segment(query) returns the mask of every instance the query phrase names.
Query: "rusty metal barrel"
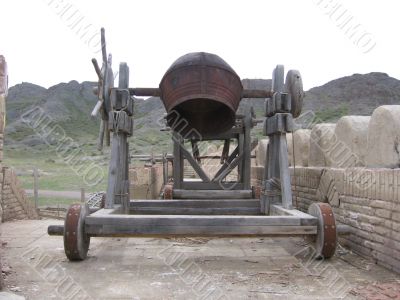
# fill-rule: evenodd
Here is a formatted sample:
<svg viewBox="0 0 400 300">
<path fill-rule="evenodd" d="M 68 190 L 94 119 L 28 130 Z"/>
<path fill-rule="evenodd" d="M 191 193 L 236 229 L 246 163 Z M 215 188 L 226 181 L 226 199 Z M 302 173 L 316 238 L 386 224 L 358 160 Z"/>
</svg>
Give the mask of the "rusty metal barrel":
<svg viewBox="0 0 400 300">
<path fill-rule="evenodd" d="M 160 83 L 161 98 L 167 111 L 167 123 L 174 130 L 180 133 L 183 137 L 201 135 L 219 134 L 228 130 L 235 124 L 235 114 L 240 102 L 243 88 L 240 78 L 232 68 L 221 58 L 217 55 L 203 52 L 196 52 L 187 54 L 177 59 L 166 72 Z"/>
</svg>

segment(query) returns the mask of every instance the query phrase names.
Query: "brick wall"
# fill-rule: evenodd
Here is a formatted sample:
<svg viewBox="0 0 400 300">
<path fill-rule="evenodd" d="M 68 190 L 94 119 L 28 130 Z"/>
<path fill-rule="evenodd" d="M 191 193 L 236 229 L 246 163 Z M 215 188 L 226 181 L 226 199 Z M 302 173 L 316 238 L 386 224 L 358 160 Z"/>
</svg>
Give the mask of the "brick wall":
<svg viewBox="0 0 400 300">
<path fill-rule="evenodd" d="M 293 205 L 306 212 L 310 204 L 317 201 L 330 203 L 333 208 L 337 222 L 351 226 L 351 234 L 340 238 L 341 243 L 356 252 L 374 259 L 379 264 L 400 273 L 400 169 L 374 169 L 358 168 L 340 169 L 309 167 L 296 167 L 296 169 L 290 168 L 292 180 L 293 200 Z M 263 171 L 253 169 L 254 180 L 260 180 Z"/>
<path fill-rule="evenodd" d="M 35 219 L 39 217 L 35 209 L 32 201 L 26 196 L 25 192 L 22 188 L 18 179 L 14 171 L 7 167 L 3 167 L 0 174 L 1 190 L 1 196 L 2 218 L 3 222 L 10 220 L 17 219 Z"/>
</svg>

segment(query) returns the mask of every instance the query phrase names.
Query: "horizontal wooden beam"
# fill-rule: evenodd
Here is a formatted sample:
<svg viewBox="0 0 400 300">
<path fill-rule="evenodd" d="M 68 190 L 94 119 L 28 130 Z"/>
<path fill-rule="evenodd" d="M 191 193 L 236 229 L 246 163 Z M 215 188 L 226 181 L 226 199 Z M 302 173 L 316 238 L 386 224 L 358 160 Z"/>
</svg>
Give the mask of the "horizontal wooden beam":
<svg viewBox="0 0 400 300">
<path fill-rule="evenodd" d="M 141 96 L 148 97 L 152 96 L 153 97 L 160 97 L 161 95 L 161 90 L 158 88 L 129 88 L 130 95 L 137 96 Z"/>
<path fill-rule="evenodd" d="M 269 90 L 251 89 L 244 89 L 242 93 L 242 98 L 270 98 L 273 96 L 273 92 Z"/>
<path fill-rule="evenodd" d="M 179 236 L 230 237 L 272 236 L 283 235 L 287 235 L 291 236 L 296 235 L 315 235 L 317 231 L 317 226 L 261 226 L 242 226 L 238 227 L 224 226 L 189 226 L 191 227 L 175 226 L 152 227 L 146 226 L 135 226 L 135 227 L 116 225 L 86 225 L 86 231 L 89 236 L 112 237 L 160 237 Z"/>
<path fill-rule="evenodd" d="M 213 208 L 246 207 L 259 207 L 261 202 L 257 199 L 211 199 L 213 200 L 205 199 L 182 199 L 166 200 L 130 200 L 130 208 L 151 207 L 179 207 L 208 208 L 206 207 Z"/>
<path fill-rule="evenodd" d="M 246 199 L 253 198 L 253 194 L 252 190 L 222 190 L 224 189 L 216 190 L 193 190 L 173 189 L 173 198 L 176 199 Z"/>
<path fill-rule="evenodd" d="M 301 224 L 304 225 L 316 225 L 317 223 L 317 218 L 309 214 L 300 211 L 296 209 L 287 209 L 279 205 L 271 205 L 270 212 L 271 215 L 286 216 L 292 216 L 297 217 L 301 219 Z"/>
<path fill-rule="evenodd" d="M 197 200 L 186 200 L 131 200 L 130 205 L 130 214 L 161 214 L 165 215 L 169 214 L 174 215 L 251 215 L 260 215 L 260 201 L 257 199 L 250 199 L 242 200 L 238 199 L 208 200 L 203 199 Z"/>
<path fill-rule="evenodd" d="M 251 89 L 244 89 L 242 93 L 242 98 L 271 98 L 273 94 L 273 92 L 269 90 Z M 130 94 L 136 96 L 149 96 L 160 97 L 161 95 L 161 90 L 158 88 L 129 88 Z"/>
<path fill-rule="evenodd" d="M 260 211 L 260 207 L 183 207 L 176 206 L 172 207 L 139 207 L 131 208 L 129 212 L 130 214 L 143 215 L 150 215 L 154 214 L 161 215 L 224 215 L 261 215 Z"/>
<path fill-rule="evenodd" d="M 229 190 L 234 191 L 243 190 L 243 183 L 237 182 L 210 182 L 192 181 L 186 180 L 181 183 L 181 188 L 187 190 L 212 190 L 216 191 L 221 190 Z"/>
<path fill-rule="evenodd" d="M 288 226 L 301 225 L 300 218 L 291 216 L 220 216 L 202 216 L 180 215 L 129 215 L 117 214 L 115 215 L 90 215 L 85 218 L 85 223 L 90 225 L 112 225 L 138 227 L 136 226 L 161 227 L 165 226 L 174 227 L 185 227 L 189 228 L 193 226 L 204 226 L 208 227 L 221 226 L 241 227 L 242 226 Z"/>
</svg>

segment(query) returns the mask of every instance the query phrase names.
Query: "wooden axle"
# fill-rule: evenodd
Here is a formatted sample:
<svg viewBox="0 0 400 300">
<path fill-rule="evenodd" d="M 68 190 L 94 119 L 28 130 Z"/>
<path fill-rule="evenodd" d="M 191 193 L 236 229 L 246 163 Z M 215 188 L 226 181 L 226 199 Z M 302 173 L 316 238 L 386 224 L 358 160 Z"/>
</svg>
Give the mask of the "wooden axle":
<svg viewBox="0 0 400 300">
<path fill-rule="evenodd" d="M 161 90 L 158 88 L 129 88 L 130 95 L 134 96 L 149 97 L 160 97 L 161 95 Z M 270 98 L 272 97 L 274 92 L 270 91 L 271 90 L 250 89 L 243 89 L 242 96 L 242 98 Z"/>
</svg>

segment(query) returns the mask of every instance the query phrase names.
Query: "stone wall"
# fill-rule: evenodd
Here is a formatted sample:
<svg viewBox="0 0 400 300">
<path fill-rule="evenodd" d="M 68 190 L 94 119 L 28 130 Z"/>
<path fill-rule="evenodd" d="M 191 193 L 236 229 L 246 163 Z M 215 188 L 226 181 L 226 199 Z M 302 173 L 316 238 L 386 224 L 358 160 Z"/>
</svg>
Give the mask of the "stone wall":
<svg viewBox="0 0 400 300">
<path fill-rule="evenodd" d="M 39 217 L 34 207 L 33 201 L 32 201 L 26 196 L 25 192 L 20 183 L 15 173 L 12 169 L 7 167 L 3 167 L 0 174 L 1 190 L 1 201 L 2 213 L 1 218 L 3 222 L 15 219 L 35 219 Z"/>
<path fill-rule="evenodd" d="M 310 204 L 314 202 L 328 202 L 332 207 L 337 221 L 350 226 L 351 234 L 340 238 L 341 244 L 360 254 L 372 258 L 379 264 L 400 273 L 400 169 L 371 169 L 361 168 L 337 169 L 310 167 L 298 167 L 290 168 L 292 180 L 293 200 L 293 205 L 306 212 Z M 260 180 L 263 171 L 253 169 L 253 176 L 259 176 L 253 180 Z"/>
</svg>

